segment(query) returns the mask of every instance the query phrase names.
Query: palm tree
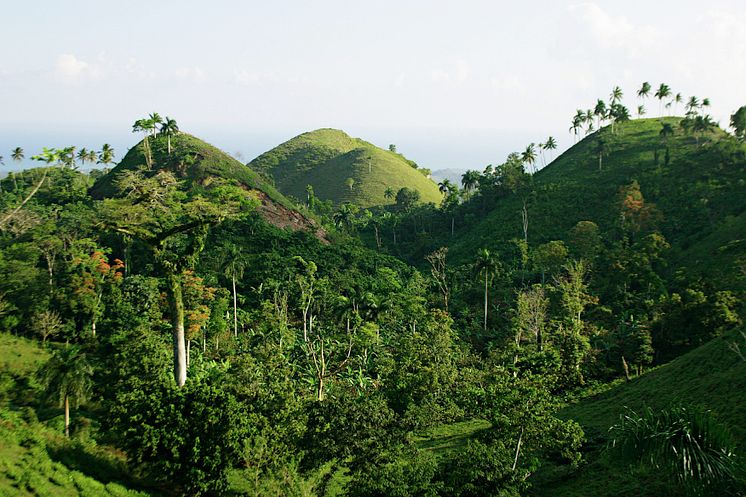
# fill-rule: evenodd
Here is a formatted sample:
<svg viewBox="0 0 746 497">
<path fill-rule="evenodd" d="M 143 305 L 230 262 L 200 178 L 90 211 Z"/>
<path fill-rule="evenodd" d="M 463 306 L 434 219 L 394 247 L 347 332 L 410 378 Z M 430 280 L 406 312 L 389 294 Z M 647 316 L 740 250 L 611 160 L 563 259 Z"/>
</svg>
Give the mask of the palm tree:
<svg viewBox="0 0 746 497">
<path fill-rule="evenodd" d="M 231 279 L 233 303 L 233 317 L 234 337 L 238 337 L 237 310 L 237 295 L 236 284 L 238 279 L 242 278 L 245 270 L 248 265 L 245 254 L 239 245 L 231 244 L 226 247 L 223 259 L 222 266 L 223 274 Z"/>
<path fill-rule="evenodd" d="M 471 194 L 477 186 L 479 182 L 479 172 L 472 170 L 468 170 L 461 176 L 461 182 L 463 187 L 465 191 Z"/>
<path fill-rule="evenodd" d="M 677 93 L 674 98 L 673 103 L 674 101 L 674 110 L 673 114 L 676 115 L 678 106 L 683 100 L 682 94 L 681 93 Z"/>
<path fill-rule="evenodd" d="M 447 179 L 445 179 L 437 185 L 441 194 L 446 195 L 452 191 L 454 185 Z"/>
<path fill-rule="evenodd" d="M 114 149 L 109 144 L 105 143 L 102 148 L 98 155 L 98 163 L 106 165 L 110 164 L 114 158 Z"/>
<path fill-rule="evenodd" d="M 612 91 L 610 95 L 612 105 L 621 101 L 623 94 L 622 90 L 619 86 L 615 86 Z"/>
<path fill-rule="evenodd" d="M 597 119 L 597 125 L 600 130 L 602 122 L 606 119 L 607 115 L 607 108 L 606 104 L 602 99 L 598 99 L 595 107 L 593 112 Z"/>
<path fill-rule="evenodd" d="M 384 192 L 384 196 L 385 198 L 390 200 L 396 197 L 396 193 L 393 188 L 387 186 Z"/>
<path fill-rule="evenodd" d="M 484 275 L 484 318 L 483 325 L 485 332 L 487 328 L 488 308 L 488 282 L 497 272 L 499 268 L 499 263 L 494 255 L 487 249 L 482 248 L 478 253 L 475 267 L 475 271 L 479 276 Z"/>
<path fill-rule="evenodd" d="M 645 115 L 646 114 L 646 110 L 644 105 L 638 105 L 637 109 L 637 113 L 638 117 L 639 118 Z"/>
<path fill-rule="evenodd" d="M 151 133 L 154 137 L 157 135 L 159 130 L 158 127 L 159 125 L 163 124 L 163 120 L 157 112 L 152 112 L 149 116 L 148 122 L 149 121 L 151 125 Z"/>
<path fill-rule="evenodd" d="M 87 161 L 92 164 L 96 163 L 98 158 L 98 153 L 94 150 L 89 150 L 87 158 Z"/>
<path fill-rule="evenodd" d="M 88 150 L 84 147 L 78 151 L 77 156 L 78 160 L 83 164 L 88 160 L 88 155 L 89 157 Z"/>
<path fill-rule="evenodd" d="M 702 106 L 699 100 L 696 96 L 691 96 L 685 106 L 687 116 L 691 116 L 695 115 L 697 110 Z"/>
<path fill-rule="evenodd" d="M 152 169 L 152 158 L 148 138 L 151 134 L 153 129 L 155 128 L 155 122 L 151 119 L 139 119 L 133 124 L 132 131 L 134 133 L 140 132 L 144 133 L 143 144 L 144 153 L 148 167 Z"/>
<path fill-rule="evenodd" d="M 669 123 L 663 123 L 659 135 L 663 140 L 666 144 L 667 142 L 668 137 L 674 134 L 674 130 L 671 124 Z"/>
<path fill-rule="evenodd" d="M 69 437 L 70 411 L 70 404 L 76 407 L 81 403 L 87 401 L 91 391 L 93 370 L 86 358 L 85 354 L 81 352 L 80 348 L 75 346 L 69 346 L 56 352 L 38 372 L 39 379 L 44 386 L 48 399 L 56 398 L 60 406 L 64 408 L 64 416 L 65 436 Z"/>
<path fill-rule="evenodd" d="M 522 162 L 528 164 L 533 171 L 533 166 L 536 160 L 535 144 L 531 143 L 526 147 L 525 151 L 521 154 L 521 158 Z"/>
<path fill-rule="evenodd" d="M 552 151 L 557 149 L 557 141 L 551 136 L 549 136 L 546 141 L 544 145 L 544 149 Z M 550 163 L 553 159 L 551 153 L 550 155 Z"/>
<path fill-rule="evenodd" d="M 631 463 L 643 463 L 650 467 L 666 470 L 681 483 L 697 490 L 696 495 L 705 494 L 708 486 L 717 488 L 718 484 L 730 482 L 736 479 L 737 466 L 734 442 L 729 432 L 712 417 L 709 412 L 682 406 L 674 406 L 657 411 L 647 408 L 640 414 L 632 410 L 620 416 L 620 421 L 610 429 L 611 439 L 609 446 L 612 452 L 624 462 Z"/>
<path fill-rule="evenodd" d="M 699 138 L 716 127 L 717 125 L 712 119 L 710 115 L 698 115 L 694 118 L 694 122 L 692 124 L 692 130 L 695 134 L 696 143 L 699 145 Z"/>
<path fill-rule="evenodd" d="M 175 120 L 170 118 L 171 117 L 166 116 L 165 120 L 161 126 L 160 131 L 162 134 L 166 135 L 167 139 L 167 143 L 168 155 L 172 154 L 171 153 L 171 137 L 179 133 L 179 129 L 178 125 Z"/>
<path fill-rule="evenodd" d="M 649 82 L 644 82 L 641 87 L 637 92 L 637 96 L 643 99 L 647 98 L 652 88 Z"/>
<path fill-rule="evenodd" d="M 662 117 L 663 111 L 663 100 L 671 95 L 671 90 L 669 86 L 663 83 L 661 83 L 659 87 L 656 91 L 654 96 L 659 99 L 660 107 L 660 114 Z"/>
<path fill-rule="evenodd" d="M 348 231 L 351 229 L 353 222 L 353 217 L 354 213 L 352 209 L 349 204 L 342 204 L 337 211 L 333 214 L 332 218 L 334 223 L 337 228 L 344 229 Z"/>
<path fill-rule="evenodd" d="M 585 114 L 581 109 L 577 109 L 575 115 L 572 120 L 572 125 L 568 130 L 574 134 L 574 139 L 576 142 L 579 130 L 582 129 L 582 125 L 585 120 Z"/>
<path fill-rule="evenodd" d="M 589 109 L 585 112 L 584 120 L 587 124 L 586 134 L 591 134 L 594 130 L 594 115 L 593 110 Z"/>
<path fill-rule="evenodd" d="M 711 103 L 709 98 L 705 98 L 702 100 L 701 107 L 710 107 Z"/>
<path fill-rule="evenodd" d="M 598 161 L 599 171 L 603 170 L 602 169 L 602 165 L 603 157 L 608 154 L 608 146 L 604 140 L 600 136 L 596 141 L 594 149 L 594 153 L 597 153 Z"/>
<path fill-rule="evenodd" d="M 21 147 L 17 147 L 12 150 L 11 155 L 11 159 L 16 162 L 19 162 L 23 160 L 25 156 L 24 151 Z"/>
</svg>

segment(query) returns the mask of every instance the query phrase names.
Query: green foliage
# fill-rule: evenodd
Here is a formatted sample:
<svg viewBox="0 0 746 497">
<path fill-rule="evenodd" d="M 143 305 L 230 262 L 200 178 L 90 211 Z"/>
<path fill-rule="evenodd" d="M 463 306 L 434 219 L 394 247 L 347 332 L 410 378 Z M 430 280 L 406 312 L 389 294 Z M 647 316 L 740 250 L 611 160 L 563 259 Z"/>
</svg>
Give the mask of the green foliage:
<svg viewBox="0 0 746 497">
<path fill-rule="evenodd" d="M 675 406 L 658 411 L 647 408 L 640 414 L 631 410 L 619 418 L 619 423 L 610 428 L 610 448 L 623 461 L 643 464 L 669 473 L 686 486 L 696 490 L 698 495 L 722 495 L 722 485 L 734 482 L 737 468 L 733 441 L 726 429 L 716 422 L 708 412 L 681 406 Z"/>
</svg>

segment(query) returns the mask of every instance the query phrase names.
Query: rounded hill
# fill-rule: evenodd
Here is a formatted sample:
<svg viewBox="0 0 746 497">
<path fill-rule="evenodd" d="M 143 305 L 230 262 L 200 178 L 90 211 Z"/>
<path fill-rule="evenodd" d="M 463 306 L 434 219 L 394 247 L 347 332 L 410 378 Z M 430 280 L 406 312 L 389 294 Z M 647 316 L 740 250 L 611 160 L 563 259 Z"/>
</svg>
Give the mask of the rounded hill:
<svg viewBox="0 0 746 497">
<path fill-rule="evenodd" d="M 405 187 L 419 192 L 421 201 L 437 203 L 442 199 L 437 186 L 429 177 L 426 170 L 418 169 L 416 164 L 398 153 L 380 148 L 363 140 L 351 137 L 342 131 L 333 129 L 321 129 L 304 133 L 259 156 L 248 164 L 250 168 L 272 178 L 277 189 L 284 194 L 300 199 L 306 197 L 306 187 L 311 184 L 316 196 L 323 200 L 330 200 L 336 203 L 350 202 L 365 207 L 394 203 L 393 199 L 386 196 L 388 188 L 395 192 Z"/>
<path fill-rule="evenodd" d="M 269 223 L 278 227 L 314 231 L 318 237 L 325 238 L 324 234 L 315 221 L 298 212 L 293 203 L 277 190 L 259 174 L 221 150 L 189 134 L 180 133 L 170 138 L 170 152 L 167 137 L 158 135 L 149 137 L 148 141 L 152 156 L 153 170 L 168 169 L 175 173 L 178 178 L 185 181 L 187 188 L 193 183 L 205 184 L 212 178 L 220 178 L 228 180 L 253 192 L 261 203 L 258 209 L 259 214 Z M 129 150 L 116 167 L 97 181 L 91 189 L 91 195 L 95 198 L 104 198 L 115 195 L 115 181 L 118 174 L 123 171 L 146 167 L 147 162 L 143 140 Z"/>
</svg>

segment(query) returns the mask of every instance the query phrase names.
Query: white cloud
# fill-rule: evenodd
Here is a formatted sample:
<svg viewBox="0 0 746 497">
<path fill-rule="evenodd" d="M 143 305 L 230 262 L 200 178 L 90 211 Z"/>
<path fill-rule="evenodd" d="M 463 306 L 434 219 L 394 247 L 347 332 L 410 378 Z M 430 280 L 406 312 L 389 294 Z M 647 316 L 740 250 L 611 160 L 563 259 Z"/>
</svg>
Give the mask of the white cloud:
<svg viewBox="0 0 746 497">
<path fill-rule="evenodd" d="M 57 78 L 66 83 L 74 83 L 82 80 L 86 78 L 93 78 L 98 77 L 99 73 L 98 69 L 93 65 L 78 58 L 72 54 L 62 54 L 57 57 L 55 65 L 55 74 Z"/>
<path fill-rule="evenodd" d="M 570 6 L 570 12 L 577 14 L 583 26 L 587 29 L 594 40 L 600 44 L 602 48 L 622 49 L 632 56 L 640 55 L 646 49 L 654 45 L 662 36 L 661 32 L 652 26 L 632 23 L 626 16 L 613 16 L 592 1 Z"/>
</svg>

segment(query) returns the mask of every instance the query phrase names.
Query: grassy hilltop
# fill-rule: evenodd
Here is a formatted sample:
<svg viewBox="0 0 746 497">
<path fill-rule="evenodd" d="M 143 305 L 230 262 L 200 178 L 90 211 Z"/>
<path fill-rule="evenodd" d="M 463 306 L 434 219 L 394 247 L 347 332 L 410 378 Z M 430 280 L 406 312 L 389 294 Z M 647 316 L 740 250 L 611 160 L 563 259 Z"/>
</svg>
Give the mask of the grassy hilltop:
<svg viewBox="0 0 746 497">
<path fill-rule="evenodd" d="M 342 131 L 333 129 L 321 129 L 304 133 L 259 156 L 248 164 L 250 168 L 272 177 L 278 190 L 299 199 L 305 199 L 307 185 L 312 185 L 315 195 L 322 200 L 331 200 L 336 203 L 350 202 L 363 207 L 394 203 L 394 198 L 388 198 L 384 195 L 388 187 L 395 192 L 404 187 L 418 191 L 423 202 L 440 203 L 441 197 L 437 185 L 400 154 L 382 149 L 360 139 L 351 137 Z M 346 182 L 349 177 L 354 181 L 351 188 Z"/>
<path fill-rule="evenodd" d="M 277 227 L 315 231 L 320 238 L 325 236 L 314 220 L 299 212 L 294 204 L 257 173 L 221 150 L 189 134 L 179 133 L 171 138 L 171 154 L 168 153 L 168 144 L 165 137 L 161 136 L 149 138 L 154 163 L 175 172 L 178 177 L 194 183 L 207 184 L 212 177 L 227 179 L 254 192 L 261 203 L 257 210 L 265 220 Z M 121 171 L 136 169 L 145 166 L 144 144 L 142 141 L 130 149 L 115 168 L 96 182 L 91 190 L 91 194 L 95 199 L 114 195 L 114 181 Z"/>
</svg>

